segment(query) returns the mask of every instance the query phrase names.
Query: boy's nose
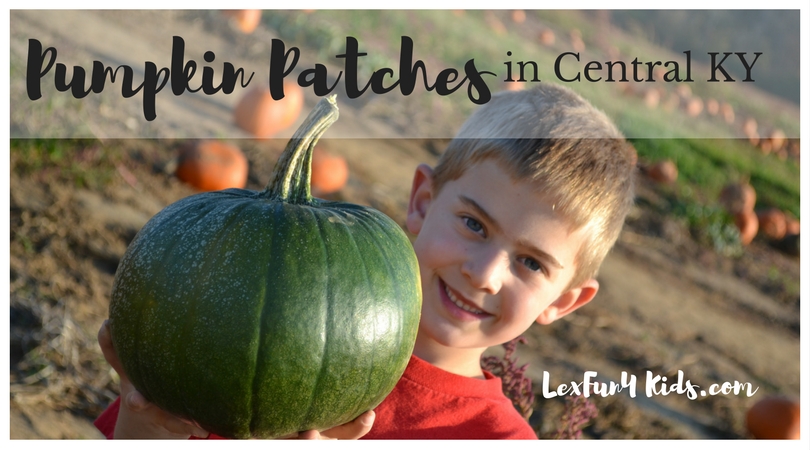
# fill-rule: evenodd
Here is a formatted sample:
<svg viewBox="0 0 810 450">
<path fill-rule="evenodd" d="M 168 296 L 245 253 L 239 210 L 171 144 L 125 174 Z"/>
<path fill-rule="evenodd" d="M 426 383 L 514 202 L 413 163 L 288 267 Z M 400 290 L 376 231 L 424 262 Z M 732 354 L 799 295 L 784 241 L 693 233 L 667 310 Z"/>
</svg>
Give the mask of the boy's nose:
<svg viewBox="0 0 810 450">
<path fill-rule="evenodd" d="M 509 270 L 509 257 L 501 252 L 493 251 L 481 251 L 472 253 L 462 266 L 461 270 L 463 274 L 474 288 L 483 290 L 490 294 L 496 294 L 501 289 L 504 271 Z"/>
</svg>

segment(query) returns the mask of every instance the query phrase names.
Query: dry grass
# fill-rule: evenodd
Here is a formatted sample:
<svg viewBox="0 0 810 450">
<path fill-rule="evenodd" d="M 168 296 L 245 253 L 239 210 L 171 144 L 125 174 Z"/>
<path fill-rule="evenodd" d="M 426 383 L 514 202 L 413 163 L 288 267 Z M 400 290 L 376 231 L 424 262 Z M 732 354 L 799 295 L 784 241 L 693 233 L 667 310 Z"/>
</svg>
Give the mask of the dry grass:
<svg viewBox="0 0 810 450">
<path fill-rule="evenodd" d="M 77 323 L 65 301 L 41 301 L 32 296 L 22 296 L 17 292 L 11 291 L 11 331 L 12 363 L 10 393 L 12 401 L 24 405 L 45 405 L 54 410 L 71 410 L 91 417 L 99 414 L 103 406 L 116 397 L 117 382 L 111 369 L 104 362 L 94 335 L 86 331 Z"/>
</svg>

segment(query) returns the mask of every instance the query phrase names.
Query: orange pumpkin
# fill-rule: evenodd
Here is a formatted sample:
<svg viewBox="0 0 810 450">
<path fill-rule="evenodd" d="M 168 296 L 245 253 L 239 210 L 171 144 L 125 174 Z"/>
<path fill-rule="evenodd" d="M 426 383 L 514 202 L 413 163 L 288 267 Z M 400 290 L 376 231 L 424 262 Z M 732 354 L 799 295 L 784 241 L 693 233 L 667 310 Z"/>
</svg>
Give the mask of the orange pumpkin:
<svg viewBox="0 0 810 450">
<path fill-rule="evenodd" d="M 782 239 L 785 235 L 787 228 L 787 222 L 784 212 L 776 208 L 770 208 L 758 212 L 757 215 L 759 223 L 759 229 L 762 234 L 767 237 L 774 240 Z"/>
<path fill-rule="evenodd" d="M 175 172 L 177 178 L 200 191 L 213 191 L 231 188 L 245 188 L 248 174 L 248 160 L 238 147 L 218 141 L 200 141 L 181 147 Z"/>
<path fill-rule="evenodd" d="M 787 139 L 787 147 L 789 155 L 797 160 L 797 163 L 800 158 L 800 141 L 797 137 L 796 139 Z"/>
<path fill-rule="evenodd" d="M 767 155 L 768 155 L 773 152 L 773 147 L 772 142 L 768 139 L 760 139 L 759 142 L 759 147 L 762 154 Z"/>
<path fill-rule="evenodd" d="M 582 38 L 582 34 L 580 30 L 576 28 L 572 28 L 569 33 L 569 36 L 571 40 L 571 48 L 576 52 L 580 53 L 584 51 L 586 47 L 584 42 Z"/>
<path fill-rule="evenodd" d="M 653 180 L 659 183 L 670 184 L 676 181 L 678 176 L 678 170 L 676 165 L 672 160 L 666 159 L 667 160 L 662 160 L 655 163 L 650 166 L 647 171 L 647 175 Z"/>
<path fill-rule="evenodd" d="M 676 92 L 679 97 L 685 100 L 688 100 L 692 95 L 692 91 L 690 87 L 688 85 L 684 84 L 679 84 L 676 88 Z"/>
<path fill-rule="evenodd" d="M 300 115 L 304 102 L 303 89 L 294 81 L 286 80 L 283 85 L 285 97 L 277 101 L 272 98 L 269 88 L 265 86 L 259 86 L 246 92 L 237 104 L 234 110 L 234 118 L 235 124 L 244 130 L 259 138 L 269 138 L 294 124 Z"/>
<path fill-rule="evenodd" d="M 338 191 L 344 187 L 348 179 L 349 173 L 347 162 L 344 158 L 338 155 L 325 151 L 320 147 L 316 147 L 313 151 L 311 166 L 311 186 L 313 195 L 321 195 L 330 194 Z"/>
<path fill-rule="evenodd" d="M 800 234 L 800 221 L 793 216 L 786 214 L 786 235 L 796 235 Z"/>
<path fill-rule="evenodd" d="M 546 28 L 541 31 L 539 35 L 539 40 L 543 46 L 552 46 L 555 42 L 555 36 L 554 32 L 550 29 Z"/>
<path fill-rule="evenodd" d="M 515 80 L 513 81 L 504 81 L 503 84 L 503 89 L 507 91 L 518 91 L 523 90 L 526 84 L 525 80 L 524 82 Z"/>
<path fill-rule="evenodd" d="M 720 105 L 718 101 L 715 99 L 711 98 L 706 101 L 706 110 L 709 115 L 714 116 L 718 115 L 720 111 Z"/>
<path fill-rule="evenodd" d="M 691 117 L 695 117 L 699 116 L 702 111 L 704 107 L 704 102 L 698 97 L 693 97 L 688 100 L 686 107 L 687 114 Z"/>
<path fill-rule="evenodd" d="M 247 34 L 252 33 L 258 26 L 261 20 L 262 11 L 257 9 L 250 9 L 246 10 L 223 10 L 222 13 L 229 18 L 235 24 L 238 29 Z"/>
<path fill-rule="evenodd" d="M 735 115 L 733 107 L 727 103 L 720 103 L 720 112 L 725 122 L 732 125 L 735 121 Z"/>
<path fill-rule="evenodd" d="M 778 151 L 782 149 L 785 145 L 786 141 L 786 136 L 784 132 L 780 129 L 775 129 L 770 136 L 770 140 L 774 151 Z"/>
<path fill-rule="evenodd" d="M 730 214 L 734 215 L 746 211 L 753 211 L 756 200 L 756 192 L 752 186 L 746 182 L 740 182 L 727 184 L 721 191 L 719 199 L 721 203 Z"/>
<path fill-rule="evenodd" d="M 758 216 L 752 211 L 743 211 L 734 215 L 734 220 L 740 235 L 740 243 L 743 245 L 749 245 L 758 232 L 759 226 Z"/>
<path fill-rule="evenodd" d="M 755 119 L 749 117 L 743 124 L 743 131 L 745 135 L 753 146 L 757 146 L 760 141 L 760 135 L 758 131 L 758 125 Z"/>
<path fill-rule="evenodd" d="M 644 100 L 645 104 L 648 108 L 653 109 L 657 108 L 660 102 L 661 98 L 661 92 L 657 89 L 650 89 L 645 92 L 644 96 Z"/>
<path fill-rule="evenodd" d="M 798 401 L 784 397 L 776 396 L 769 396 L 757 402 L 746 413 L 746 426 L 753 436 L 758 439 L 800 439 L 800 405 Z"/>
</svg>

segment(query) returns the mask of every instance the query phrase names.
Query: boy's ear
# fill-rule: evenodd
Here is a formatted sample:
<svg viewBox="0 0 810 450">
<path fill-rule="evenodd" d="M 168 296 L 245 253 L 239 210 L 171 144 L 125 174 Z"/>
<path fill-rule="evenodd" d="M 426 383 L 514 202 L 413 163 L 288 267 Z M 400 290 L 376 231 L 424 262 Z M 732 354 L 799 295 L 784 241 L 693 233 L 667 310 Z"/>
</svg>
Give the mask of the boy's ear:
<svg viewBox="0 0 810 450">
<path fill-rule="evenodd" d="M 536 322 L 542 325 L 547 325 L 585 305 L 593 299 L 599 288 L 599 284 L 596 279 L 590 278 L 577 287 L 569 290 L 562 294 L 559 298 L 546 308 L 536 320 Z"/>
<path fill-rule="evenodd" d="M 433 169 L 429 166 L 425 164 L 420 164 L 416 169 L 411 190 L 406 220 L 406 226 L 409 232 L 415 235 L 419 233 L 423 223 L 432 198 Z"/>
</svg>

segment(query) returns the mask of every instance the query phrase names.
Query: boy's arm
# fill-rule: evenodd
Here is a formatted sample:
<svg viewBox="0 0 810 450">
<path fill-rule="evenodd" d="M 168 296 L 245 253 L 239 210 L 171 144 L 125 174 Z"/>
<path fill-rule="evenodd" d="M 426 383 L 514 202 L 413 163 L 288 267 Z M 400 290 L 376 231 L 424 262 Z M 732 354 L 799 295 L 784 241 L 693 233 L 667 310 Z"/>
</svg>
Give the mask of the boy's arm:
<svg viewBox="0 0 810 450">
<path fill-rule="evenodd" d="M 146 400 L 135 388 L 128 379 L 113 347 L 108 322 L 104 321 L 98 333 L 98 341 L 105 358 L 118 374 L 120 379 L 120 405 L 115 424 L 113 436 L 116 439 L 187 439 L 191 437 L 205 438 L 209 436 L 208 432 L 190 422 L 172 415 Z M 375 416 L 374 411 L 367 411 L 353 421 L 322 432 L 311 430 L 285 437 L 289 439 L 358 439 L 368 433 L 372 427 Z"/>
</svg>

